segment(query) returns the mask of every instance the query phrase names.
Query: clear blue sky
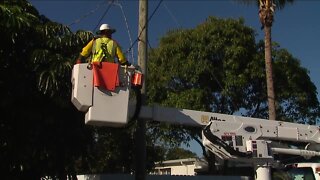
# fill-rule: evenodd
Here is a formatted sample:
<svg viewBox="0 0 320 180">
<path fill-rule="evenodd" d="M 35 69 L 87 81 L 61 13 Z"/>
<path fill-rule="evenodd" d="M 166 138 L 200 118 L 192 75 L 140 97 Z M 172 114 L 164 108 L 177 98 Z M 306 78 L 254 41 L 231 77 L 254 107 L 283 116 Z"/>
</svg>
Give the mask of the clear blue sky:
<svg viewBox="0 0 320 180">
<path fill-rule="evenodd" d="M 299 59 L 303 67 L 309 70 L 311 79 L 319 91 L 320 87 L 320 62 L 319 58 L 320 48 L 320 25 L 319 21 L 320 13 L 320 1 L 312 0 L 296 0 L 294 4 L 290 4 L 284 9 L 280 11 L 276 11 L 272 32 L 272 40 L 278 42 L 282 48 L 287 49 L 295 57 Z M 263 38 L 263 32 L 260 28 L 260 23 L 258 17 L 258 11 L 257 7 L 253 5 L 249 6 L 240 4 L 233 0 L 164 0 L 155 14 L 149 23 L 149 42 L 152 47 L 156 47 L 160 38 L 170 29 L 180 28 L 192 28 L 203 22 L 209 16 L 215 16 L 223 18 L 236 18 L 243 17 L 247 25 L 256 30 L 257 35 L 256 39 L 259 40 Z M 75 0 L 64 1 L 60 0 L 56 1 L 52 0 L 30 0 L 40 13 L 52 20 L 69 26 L 73 31 L 80 30 L 86 30 L 93 31 L 95 27 L 100 25 L 99 21 L 109 5 L 107 0 L 95 1 L 83 0 L 79 1 Z M 130 36 L 133 42 L 137 38 L 138 20 L 138 0 L 115 0 L 120 3 L 128 23 L 130 34 L 129 36 L 126 24 L 120 6 L 112 6 L 104 17 L 101 23 L 107 23 L 118 30 L 113 36 L 121 45 L 125 51 L 131 46 Z M 149 0 L 149 17 L 160 1 L 158 0 Z M 136 49 L 134 49 L 134 59 L 128 53 L 128 57 L 130 61 L 136 60 Z M 198 153 L 200 149 L 192 145 L 194 150 Z M 318 93 L 318 100 L 320 98 Z"/>
</svg>

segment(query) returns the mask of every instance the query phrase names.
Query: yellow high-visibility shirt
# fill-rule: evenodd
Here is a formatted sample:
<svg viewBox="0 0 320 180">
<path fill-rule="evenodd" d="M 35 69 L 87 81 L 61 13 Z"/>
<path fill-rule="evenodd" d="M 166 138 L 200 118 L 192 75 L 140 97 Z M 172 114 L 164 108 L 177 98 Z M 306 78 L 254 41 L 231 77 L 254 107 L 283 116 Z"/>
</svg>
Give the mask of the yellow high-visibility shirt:
<svg viewBox="0 0 320 180">
<path fill-rule="evenodd" d="M 83 48 L 81 53 L 79 54 L 82 56 L 86 58 L 92 53 L 94 59 L 92 59 L 92 62 L 103 61 L 107 60 L 111 62 L 111 58 L 114 62 L 115 55 L 116 56 L 121 64 L 126 62 L 126 59 L 120 47 L 117 42 L 109 38 L 105 37 L 101 37 L 97 39 L 93 39 Z M 102 48 L 101 43 L 107 43 L 107 48 L 103 49 Z M 101 52 L 102 53 L 104 53 L 104 55 L 109 56 L 103 58 L 98 56 L 102 56 Z M 94 53 L 99 53 L 95 55 Z M 105 58 L 110 58 L 108 59 Z"/>
</svg>

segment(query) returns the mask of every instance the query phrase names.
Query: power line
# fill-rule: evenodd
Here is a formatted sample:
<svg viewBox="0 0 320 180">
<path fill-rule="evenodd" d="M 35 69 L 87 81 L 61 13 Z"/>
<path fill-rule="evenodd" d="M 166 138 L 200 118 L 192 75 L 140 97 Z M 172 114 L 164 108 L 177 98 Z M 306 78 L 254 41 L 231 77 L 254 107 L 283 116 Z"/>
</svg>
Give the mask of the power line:
<svg viewBox="0 0 320 180">
<path fill-rule="evenodd" d="M 107 7 L 105 12 L 103 14 L 99 20 L 97 24 L 93 30 L 92 32 L 95 32 L 97 28 L 100 24 L 103 19 L 108 12 L 114 2 L 114 0 L 108 0 L 110 1 L 108 7 Z"/>
<path fill-rule="evenodd" d="M 182 27 L 181 26 L 177 19 L 170 10 L 165 3 L 163 4 L 168 13 L 176 24 L 177 24 L 178 27 Z"/>
<path fill-rule="evenodd" d="M 118 0 L 116 0 L 118 1 L 113 4 L 116 5 L 120 7 L 122 13 L 126 26 L 130 42 L 130 44 L 132 44 L 132 40 L 130 30 L 129 28 L 127 19 L 125 13 L 124 13 L 122 5 L 120 4 Z M 134 63 L 134 55 L 133 51 L 131 51 L 132 61 L 133 65 Z"/>
<path fill-rule="evenodd" d="M 71 26 L 76 24 L 80 22 L 84 19 L 95 13 L 96 13 L 97 10 L 101 7 L 103 6 L 101 5 L 105 3 L 105 0 L 102 1 L 98 4 L 97 4 L 96 8 L 90 11 L 74 21 L 67 26 Z"/>
<path fill-rule="evenodd" d="M 156 7 L 151 14 L 151 16 L 147 19 L 147 23 L 145 24 L 148 24 L 158 9 L 163 1 L 164 0 L 160 0 Z M 126 52 L 130 51 L 133 47 L 140 39 L 140 37 L 143 31 L 146 27 L 145 25 L 141 30 L 138 36 L 134 42 L 128 49 Z"/>
<path fill-rule="evenodd" d="M 97 24 L 93 30 L 91 31 L 94 32 L 95 32 L 97 28 L 100 24 L 103 19 L 110 9 L 112 5 L 116 5 L 120 7 L 122 14 L 124 18 L 131 45 L 125 53 L 132 52 L 132 58 L 134 62 L 134 55 L 132 49 L 133 47 L 140 39 L 141 34 L 146 27 L 144 26 L 138 36 L 133 43 L 132 40 L 126 16 L 123 10 L 122 5 L 117 1 L 115 4 L 115 0 L 107 0 L 108 3 L 109 1 L 109 4 L 102 16 L 100 18 Z M 106 2 L 106 1 L 102 1 L 102 2 L 98 4 L 96 8 L 90 11 L 78 19 L 73 22 L 68 25 L 71 26 L 80 22 L 84 19 L 96 12 L 102 5 L 102 4 Z M 163 0 L 160 0 L 156 7 L 151 14 L 147 20 L 147 24 L 149 23 L 156 12 L 159 8 Z M 148 42 L 150 47 L 151 47 L 149 42 Z M 167 11 L 169 11 L 168 8 Z M 176 19 L 175 22 L 177 22 Z M 174 18 L 173 16 L 172 18 Z M 172 17 L 172 14 L 171 15 Z"/>
</svg>

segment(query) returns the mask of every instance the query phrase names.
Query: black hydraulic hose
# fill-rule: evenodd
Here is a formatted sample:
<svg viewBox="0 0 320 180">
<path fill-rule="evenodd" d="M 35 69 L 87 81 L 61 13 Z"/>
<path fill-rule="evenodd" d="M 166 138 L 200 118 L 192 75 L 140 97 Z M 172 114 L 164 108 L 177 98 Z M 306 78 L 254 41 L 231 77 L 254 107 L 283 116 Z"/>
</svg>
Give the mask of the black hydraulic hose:
<svg viewBox="0 0 320 180">
<path fill-rule="evenodd" d="M 224 149 L 229 153 L 232 155 L 234 155 L 240 157 L 252 157 L 252 154 L 250 153 L 244 153 L 237 150 L 236 150 L 228 145 L 222 140 L 216 136 L 211 132 L 210 128 L 211 122 L 210 124 L 206 126 L 203 130 L 203 133 L 206 138 L 211 142 L 220 146 Z"/>
<path fill-rule="evenodd" d="M 128 123 L 125 127 L 125 128 L 130 127 L 131 127 L 138 118 L 139 116 L 142 104 L 142 101 L 141 88 L 140 88 L 136 86 L 131 86 L 131 89 L 135 92 L 136 98 L 136 107 L 133 115 L 130 119 Z"/>
<path fill-rule="evenodd" d="M 131 119 L 130 121 L 132 122 L 138 118 L 139 116 L 142 104 L 142 101 L 141 88 L 134 86 L 132 86 L 132 90 L 135 92 L 136 98 L 136 106 L 134 114 Z"/>
</svg>

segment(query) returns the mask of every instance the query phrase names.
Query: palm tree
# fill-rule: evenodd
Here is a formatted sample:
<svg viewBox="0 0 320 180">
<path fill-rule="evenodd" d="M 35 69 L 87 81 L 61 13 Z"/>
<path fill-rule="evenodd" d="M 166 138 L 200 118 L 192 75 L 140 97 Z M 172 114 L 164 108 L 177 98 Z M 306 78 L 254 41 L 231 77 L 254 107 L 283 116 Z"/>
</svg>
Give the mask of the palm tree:
<svg viewBox="0 0 320 180">
<path fill-rule="evenodd" d="M 274 20 L 274 16 L 275 8 L 279 9 L 279 10 L 284 8 L 284 7 L 287 3 L 291 3 L 295 0 L 238 0 L 246 4 L 257 4 L 259 7 L 259 18 L 265 33 L 265 61 L 266 75 L 267 89 L 269 112 L 269 119 L 275 121 L 276 117 L 275 94 L 273 84 L 273 80 L 272 59 L 271 52 L 272 48 L 271 43 L 271 32 L 272 24 Z"/>
</svg>

